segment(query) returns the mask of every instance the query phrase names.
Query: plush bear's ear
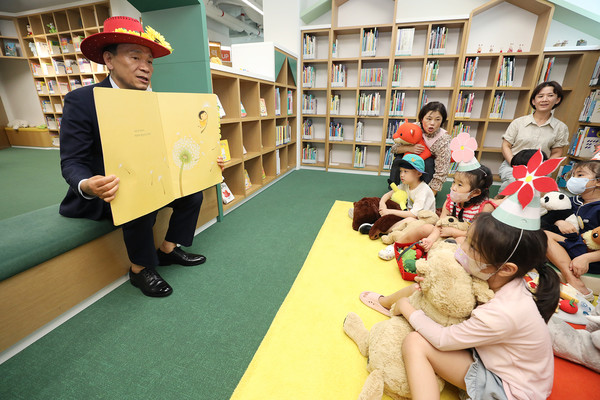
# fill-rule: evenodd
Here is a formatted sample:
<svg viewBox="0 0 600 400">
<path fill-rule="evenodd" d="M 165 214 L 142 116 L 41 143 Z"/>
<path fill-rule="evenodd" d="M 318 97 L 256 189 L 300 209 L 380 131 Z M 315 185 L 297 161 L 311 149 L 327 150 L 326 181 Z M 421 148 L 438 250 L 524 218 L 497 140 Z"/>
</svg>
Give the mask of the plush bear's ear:
<svg viewBox="0 0 600 400">
<path fill-rule="evenodd" d="M 473 277 L 472 284 L 473 293 L 479 305 L 487 302 L 494 297 L 494 293 L 489 287 L 487 282 L 478 278 Z"/>
</svg>

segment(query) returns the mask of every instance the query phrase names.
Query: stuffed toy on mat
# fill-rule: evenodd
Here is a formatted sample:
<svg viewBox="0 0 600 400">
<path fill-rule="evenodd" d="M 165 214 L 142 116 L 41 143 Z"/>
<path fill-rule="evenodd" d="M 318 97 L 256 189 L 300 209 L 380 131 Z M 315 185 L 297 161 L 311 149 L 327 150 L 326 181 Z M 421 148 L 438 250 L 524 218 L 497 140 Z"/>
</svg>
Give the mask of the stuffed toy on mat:
<svg viewBox="0 0 600 400">
<path fill-rule="evenodd" d="M 407 240 L 403 240 L 403 235 L 408 233 L 413 230 L 421 226 L 426 224 L 430 224 L 435 225 L 439 218 L 434 211 L 426 210 L 420 210 L 417 214 L 417 220 L 408 222 L 403 221 L 391 232 L 386 235 L 381 236 L 381 239 L 384 244 L 392 244 L 395 242 L 404 242 Z"/>
<path fill-rule="evenodd" d="M 454 258 L 456 244 L 442 242 L 433 250 L 429 252 L 428 259 L 417 261 L 417 273 L 425 278 L 421 285 L 421 290 L 414 293 L 408 300 L 416 309 L 421 309 L 432 319 L 443 326 L 447 326 L 461 322 L 469 317 L 473 309 L 479 304 L 489 301 L 493 295 L 486 282 L 471 276 Z M 366 329 L 360 317 L 354 313 L 349 313 L 344 322 L 344 331 L 357 345 L 361 354 L 367 358 L 367 369 L 370 373 L 363 387 L 360 399 L 381 399 L 384 393 L 394 399 L 410 398 L 410 392 L 401 352 L 403 340 L 413 329 L 404 316 L 394 316 L 373 326 L 370 331 Z M 438 377 L 440 392 L 443 388 L 445 382 Z"/>
</svg>

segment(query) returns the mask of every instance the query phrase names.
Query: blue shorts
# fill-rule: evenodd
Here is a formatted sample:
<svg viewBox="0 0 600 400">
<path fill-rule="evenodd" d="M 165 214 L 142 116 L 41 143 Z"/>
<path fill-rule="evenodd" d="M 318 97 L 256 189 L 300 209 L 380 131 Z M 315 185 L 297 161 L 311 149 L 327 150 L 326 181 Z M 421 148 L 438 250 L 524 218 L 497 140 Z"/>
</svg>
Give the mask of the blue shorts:
<svg viewBox="0 0 600 400">
<path fill-rule="evenodd" d="M 466 387 L 466 392 L 470 399 L 475 400 L 506 400 L 507 398 L 503 387 L 502 380 L 495 374 L 487 369 L 479 357 L 475 349 L 472 349 L 472 354 L 474 361 L 469 368 L 465 376 L 464 380 Z"/>
</svg>

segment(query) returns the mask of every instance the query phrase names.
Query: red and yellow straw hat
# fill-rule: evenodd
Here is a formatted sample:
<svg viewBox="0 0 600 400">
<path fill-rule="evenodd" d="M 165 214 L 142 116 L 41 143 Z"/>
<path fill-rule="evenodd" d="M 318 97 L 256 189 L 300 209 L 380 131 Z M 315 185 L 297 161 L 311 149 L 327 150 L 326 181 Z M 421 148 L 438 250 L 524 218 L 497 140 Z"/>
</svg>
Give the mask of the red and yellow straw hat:
<svg viewBox="0 0 600 400">
<path fill-rule="evenodd" d="M 125 43 L 130 44 L 137 44 L 148 47 L 151 51 L 154 58 L 162 57 L 170 54 L 173 50 L 170 45 L 162 35 L 149 26 L 144 30 L 141 23 L 137 20 L 133 18 L 124 16 L 114 16 L 105 20 L 103 32 L 91 35 L 85 38 L 81 43 L 81 50 L 85 57 L 92 61 L 100 64 L 104 64 L 103 55 L 103 49 L 107 46 L 113 44 Z"/>
</svg>

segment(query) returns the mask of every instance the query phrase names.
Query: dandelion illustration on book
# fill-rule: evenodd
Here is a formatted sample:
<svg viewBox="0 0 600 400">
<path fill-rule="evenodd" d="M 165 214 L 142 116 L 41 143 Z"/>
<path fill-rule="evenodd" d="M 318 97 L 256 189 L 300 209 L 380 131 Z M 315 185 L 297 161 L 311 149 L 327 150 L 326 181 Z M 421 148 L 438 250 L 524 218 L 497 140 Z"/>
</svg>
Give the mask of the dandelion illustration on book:
<svg viewBox="0 0 600 400">
<path fill-rule="evenodd" d="M 183 186 L 182 181 L 183 171 L 193 168 L 198 162 L 200 154 L 200 145 L 194 141 L 190 136 L 178 140 L 174 145 L 173 150 L 173 158 L 176 165 L 180 168 L 179 179 L 180 194 L 183 196 Z"/>
<path fill-rule="evenodd" d="M 201 130 L 201 134 L 206 129 L 208 122 L 208 115 L 207 111 L 203 110 L 201 111 L 200 111 L 198 116 Z"/>
</svg>

